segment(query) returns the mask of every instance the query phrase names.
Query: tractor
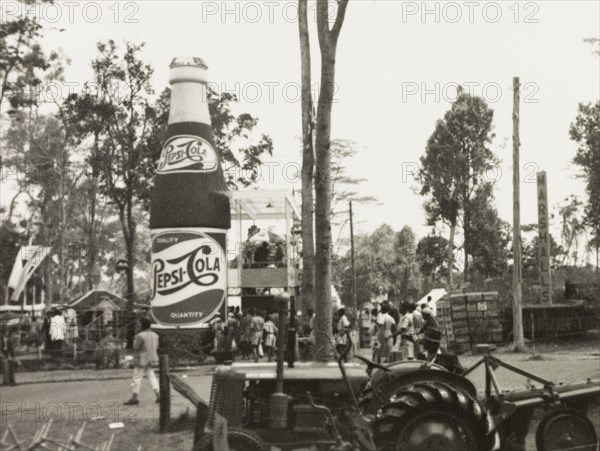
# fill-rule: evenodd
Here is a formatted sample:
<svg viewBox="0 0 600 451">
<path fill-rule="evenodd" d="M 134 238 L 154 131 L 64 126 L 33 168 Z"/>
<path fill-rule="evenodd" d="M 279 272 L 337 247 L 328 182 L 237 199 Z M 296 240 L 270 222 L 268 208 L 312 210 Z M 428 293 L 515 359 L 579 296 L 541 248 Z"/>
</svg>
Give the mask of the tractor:
<svg viewBox="0 0 600 451">
<path fill-rule="evenodd" d="M 399 361 L 385 366 L 356 355 L 362 363 L 342 363 L 352 345 L 348 334 L 348 346 L 335 362 L 289 362 L 284 375 L 283 360 L 283 338 L 279 344 L 277 363 L 227 363 L 216 368 L 213 377 L 210 403 L 204 410 L 208 413 L 196 425 L 205 432 L 196 436 L 194 451 L 220 451 L 224 448 L 247 451 L 288 450 L 372 451 L 391 450 L 414 451 L 428 450 L 461 451 L 524 450 L 526 435 L 536 407 L 541 407 L 545 412 L 536 432 L 536 444 L 539 451 L 560 450 L 596 451 L 598 442 L 596 430 L 585 414 L 586 405 L 600 394 L 600 380 L 569 386 L 558 385 L 503 362 L 489 354 L 464 372 L 460 366 L 436 363 L 438 355 L 426 360 Z M 494 372 L 499 366 L 540 383 L 544 388 L 503 393 Z M 485 369 L 485 393 L 478 397 L 475 386 L 465 377 L 480 366 Z"/>
</svg>

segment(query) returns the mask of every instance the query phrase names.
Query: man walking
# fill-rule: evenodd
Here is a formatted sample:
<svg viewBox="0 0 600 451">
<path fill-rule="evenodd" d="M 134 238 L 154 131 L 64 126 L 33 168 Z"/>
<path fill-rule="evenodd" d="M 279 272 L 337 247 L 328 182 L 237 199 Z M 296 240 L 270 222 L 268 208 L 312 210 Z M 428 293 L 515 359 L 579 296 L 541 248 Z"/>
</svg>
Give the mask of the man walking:
<svg viewBox="0 0 600 451">
<path fill-rule="evenodd" d="M 134 343 L 134 347 L 135 355 L 132 385 L 132 398 L 124 403 L 126 405 L 138 405 L 139 401 L 138 397 L 143 376 L 146 375 L 156 396 L 156 402 L 159 403 L 159 385 L 152 366 L 158 362 L 158 356 L 157 351 L 159 338 L 157 334 L 150 329 L 151 323 L 148 318 L 141 318 L 140 323 L 141 331 L 135 336 Z"/>
<path fill-rule="evenodd" d="M 49 328 L 50 339 L 51 345 L 51 350 L 59 356 L 65 340 L 66 324 L 63 316 L 61 310 L 53 309 L 51 313 L 51 318 Z"/>
</svg>

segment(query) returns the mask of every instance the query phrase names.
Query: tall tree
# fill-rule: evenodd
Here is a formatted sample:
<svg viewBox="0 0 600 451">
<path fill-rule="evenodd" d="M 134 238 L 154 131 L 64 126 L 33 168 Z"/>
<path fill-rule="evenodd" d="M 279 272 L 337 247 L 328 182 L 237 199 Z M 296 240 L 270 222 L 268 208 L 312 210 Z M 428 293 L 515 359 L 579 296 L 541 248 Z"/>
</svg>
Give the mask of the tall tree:
<svg viewBox="0 0 600 451">
<path fill-rule="evenodd" d="M 319 250 L 315 259 L 315 297 L 318 301 L 316 305 L 316 355 L 319 360 L 327 360 L 331 357 L 330 342 L 332 326 L 331 293 L 331 253 L 332 247 L 331 224 L 331 117 L 334 97 L 335 79 L 335 65 L 338 40 L 345 16 L 348 0 L 338 0 L 337 9 L 332 28 L 329 22 L 331 1 L 317 1 L 317 28 L 321 57 L 321 71 L 320 88 L 317 111 L 315 150 L 315 248 Z"/>
<path fill-rule="evenodd" d="M 592 104 L 579 104 L 577 117 L 570 127 L 570 138 L 579 145 L 573 162 L 581 168 L 581 176 L 586 184 L 587 202 L 585 206 L 585 217 L 584 222 L 592 237 L 592 244 L 596 250 L 596 267 L 598 268 L 600 241 L 600 100 Z"/>
<path fill-rule="evenodd" d="M 29 195 L 29 205 L 32 216 L 29 226 L 32 230 L 35 243 L 52 247 L 57 260 L 55 268 L 50 268 L 48 263 L 44 263 L 46 299 L 48 304 L 57 300 L 61 302 L 68 300 L 67 284 L 68 272 L 67 238 L 68 234 L 67 226 L 74 211 L 77 184 L 82 174 L 81 168 L 74 164 L 79 157 L 77 154 L 80 141 L 73 132 L 63 104 L 57 100 L 51 106 L 54 112 L 45 115 L 40 113 L 39 97 L 31 94 L 43 80 L 49 81 L 63 81 L 64 61 L 58 54 L 48 59 L 41 74 L 31 68 L 17 78 L 21 90 L 12 94 L 10 98 L 12 109 L 10 113 L 11 126 L 5 136 L 9 155 L 8 162 L 20 170 L 21 175 L 17 180 L 19 191 Z"/>
<path fill-rule="evenodd" d="M 492 128 L 493 112 L 482 98 L 471 95 L 460 90 L 458 97 L 442 120 L 438 121 L 435 129 L 428 141 L 425 153 L 421 158 L 421 169 L 418 176 L 421 186 L 421 195 L 430 196 L 425 206 L 429 224 L 434 224 L 440 220 L 450 227 L 450 234 L 447 253 L 449 266 L 453 266 L 453 253 L 455 233 L 457 225 L 461 220 L 464 233 L 469 226 L 473 213 L 469 207 L 469 203 L 477 186 L 481 182 L 486 171 L 492 168 L 496 160 L 489 146 L 493 137 Z M 469 272 L 468 248 L 468 234 L 463 233 L 464 241 L 464 274 L 467 281 Z M 449 282 L 452 286 L 452 275 Z"/>
<path fill-rule="evenodd" d="M 314 274 L 315 259 L 314 236 L 314 168 L 315 163 L 314 142 L 315 123 L 314 118 L 314 107 L 311 89 L 311 69 L 310 46 L 307 13 L 307 0 L 298 0 L 298 16 L 301 59 L 301 78 L 302 138 L 302 161 L 301 180 L 302 204 L 301 208 L 302 218 L 302 249 L 303 273 L 301 290 L 304 304 L 308 308 L 314 308 L 314 285 L 315 281 Z"/>
<path fill-rule="evenodd" d="M 152 157 L 147 150 L 146 141 L 150 135 L 149 120 L 156 115 L 150 102 L 153 91 L 150 83 L 153 69 L 139 58 L 143 45 L 127 43 L 122 55 L 113 40 L 96 44 L 99 53 L 92 63 L 98 91 L 94 102 L 88 105 L 90 111 L 89 120 L 96 120 L 101 116 L 104 125 L 103 129 L 96 129 L 92 126 L 86 128 L 99 135 L 97 168 L 99 176 L 101 194 L 107 196 L 117 209 L 125 246 L 125 253 L 128 266 L 126 273 L 127 283 L 127 306 L 128 314 L 131 318 L 135 298 L 134 271 L 136 263 L 135 252 L 138 226 L 134 214 L 134 206 L 137 201 L 148 197 L 153 165 Z M 127 331 L 127 346 L 131 347 L 133 343 L 134 325 L 131 321 Z"/>
<path fill-rule="evenodd" d="M 310 258 L 312 251 L 311 241 L 312 213 L 312 191 L 310 177 L 314 167 L 315 207 L 315 247 L 320 251 L 315 257 L 314 274 L 315 280 L 313 297 L 316 301 L 316 354 L 318 360 L 327 360 L 330 356 L 332 322 L 331 301 L 331 263 L 332 259 L 331 214 L 331 119 L 335 82 L 335 60 L 338 40 L 345 16 L 348 0 L 338 0 L 332 27 L 330 23 L 330 7 L 334 4 L 328 0 L 317 2 L 317 29 L 321 58 L 321 68 L 320 89 L 317 109 L 315 139 L 312 143 L 313 127 L 311 123 L 312 99 L 310 95 L 310 49 L 308 41 L 307 3 L 303 0 L 299 0 L 299 32 L 301 51 L 303 151 L 303 171 L 303 238 L 307 239 L 303 246 L 309 246 L 309 274 L 312 270 Z M 314 145 L 314 166 L 312 162 L 312 145 Z M 304 288 L 310 289 L 310 273 L 309 280 Z"/>
</svg>

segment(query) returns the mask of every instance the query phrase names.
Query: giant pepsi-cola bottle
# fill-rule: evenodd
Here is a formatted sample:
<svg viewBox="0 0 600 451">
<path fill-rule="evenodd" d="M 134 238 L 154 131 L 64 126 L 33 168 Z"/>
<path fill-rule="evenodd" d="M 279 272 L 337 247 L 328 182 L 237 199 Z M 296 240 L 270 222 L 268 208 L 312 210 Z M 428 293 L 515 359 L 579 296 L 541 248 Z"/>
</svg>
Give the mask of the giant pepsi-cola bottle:
<svg viewBox="0 0 600 451">
<path fill-rule="evenodd" d="M 151 313 L 160 328 L 190 328 L 199 327 L 224 310 L 227 291 L 226 233 L 230 226 L 230 212 L 229 199 L 224 193 L 226 186 L 218 154 L 215 148 L 207 100 L 206 77 L 207 67 L 201 58 L 174 58 L 170 66 L 171 99 L 168 127 L 156 171 L 155 183 L 151 198 L 150 217 L 152 265 L 152 288 Z"/>
</svg>

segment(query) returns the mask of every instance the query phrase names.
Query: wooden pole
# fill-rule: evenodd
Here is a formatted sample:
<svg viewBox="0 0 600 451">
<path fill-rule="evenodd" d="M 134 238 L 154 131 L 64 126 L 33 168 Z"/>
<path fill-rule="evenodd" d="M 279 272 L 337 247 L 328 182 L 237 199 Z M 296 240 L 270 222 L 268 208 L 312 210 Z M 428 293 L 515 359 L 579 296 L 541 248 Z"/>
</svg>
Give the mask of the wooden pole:
<svg viewBox="0 0 600 451">
<path fill-rule="evenodd" d="M 352 202 L 350 199 L 349 204 L 349 211 L 350 229 L 351 251 L 351 260 L 352 282 L 352 304 L 351 308 L 356 312 L 358 308 L 357 301 L 356 273 L 355 272 L 355 252 L 354 241 L 353 218 Z"/>
<path fill-rule="evenodd" d="M 159 397 L 160 401 L 159 414 L 159 422 L 160 432 L 164 433 L 168 432 L 170 420 L 170 383 L 168 374 L 169 370 L 168 355 L 162 354 L 159 357 Z"/>
<path fill-rule="evenodd" d="M 547 176 L 545 171 L 539 171 L 537 175 L 538 219 L 538 253 L 541 293 L 541 298 L 542 304 L 552 305 L 552 285 L 551 268 L 550 245 L 550 240 L 547 187 Z"/>
<path fill-rule="evenodd" d="M 524 339 L 522 315 L 522 271 L 520 209 L 520 173 L 519 150 L 520 146 L 519 127 L 519 123 L 520 115 L 519 111 L 520 101 L 520 83 L 518 77 L 513 77 L 513 113 L 512 117 L 513 121 L 513 186 L 513 328 L 514 352 L 523 352 L 524 348 Z"/>
</svg>

